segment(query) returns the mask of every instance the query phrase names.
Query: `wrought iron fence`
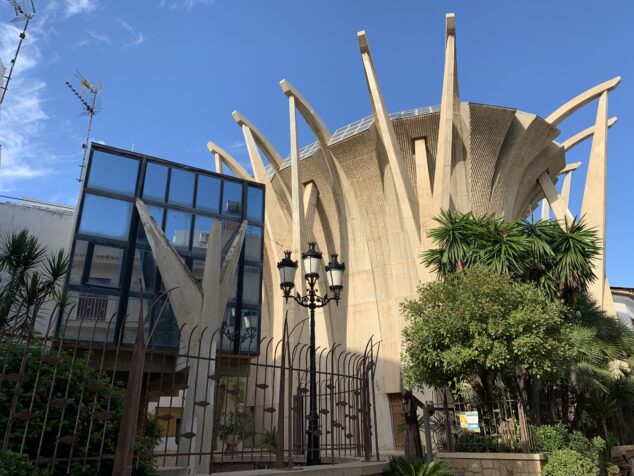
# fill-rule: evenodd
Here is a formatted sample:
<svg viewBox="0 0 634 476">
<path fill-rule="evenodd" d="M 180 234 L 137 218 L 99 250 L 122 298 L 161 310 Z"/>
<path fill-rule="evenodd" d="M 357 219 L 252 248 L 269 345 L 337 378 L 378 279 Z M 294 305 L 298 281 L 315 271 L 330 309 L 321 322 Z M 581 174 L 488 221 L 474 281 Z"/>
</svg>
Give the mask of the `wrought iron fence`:
<svg viewBox="0 0 634 476">
<path fill-rule="evenodd" d="M 116 318 L 90 319 L 75 308 L 62 313 L 59 335 L 54 338 L 52 318 L 44 335 L 6 331 L 0 337 L 0 433 L 3 448 L 28 456 L 32 463 L 49 474 L 75 473 L 114 474 L 148 466 L 191 468 L 212 472 L 300 465 L 305 461 L 308 406 L 308 349 L 304 334 L 305 320 L 290 329 L 285 325 L 279 338 L 261 338 L 259 356 L 222 354 L 224 340 L 243 339 L 242 347 L 256 347 L 255 336 L 238 336 L 223 325 L 220 329 L 180 326 L 180 346 L 177 350 L 145 345 L 161 330 L 161 319 L 153 329 L 146 322 L 141 306 L 137 323 L 137 339 L 134 347 L 121 343 L 99 342 L 95 337 L 111 335 Z M 336 462 L 349 457 L 378 458 L 374 381 L 379 344 L 371 339 L 362 353 L 352 353 L 339 345 L 317 348 L 317 380 L 322 461 Z M 166 305 L 159 298 L 152 306 Z"/>
</svg>

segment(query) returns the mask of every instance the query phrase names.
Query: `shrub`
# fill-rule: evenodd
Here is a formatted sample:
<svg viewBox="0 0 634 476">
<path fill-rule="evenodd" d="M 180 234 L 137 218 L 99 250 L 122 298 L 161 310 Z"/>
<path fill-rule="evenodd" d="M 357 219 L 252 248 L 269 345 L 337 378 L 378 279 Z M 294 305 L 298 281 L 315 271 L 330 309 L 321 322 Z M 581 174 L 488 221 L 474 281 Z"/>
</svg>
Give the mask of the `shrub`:
<svg viewBox="0 0 634 476">
<path fill-rule="evenodd" d="M 383 472 L 387 476 L 450 476 L 449 468 L 446 464 L 436 461 L 426 464 L 424 460 L 418 458 L 410 460 L 400 456 L 396 457 L 390 457 L 388 469 Z"/>
<path fill-rule="evenodd" d="M 31 465 L 27 457 L 23 455 L 7 450 L 0 449 L 0 476 L 35 476 L 41 474 L 35 467 Z"/>
<path fill-rule="evenodd" d="M 495 437 L 478 433 L 466 432 L 461 432 L 457 437 L 455 443 L 455 450 L 458 452 L 486 452 L 490 453 L 513 452 L 520 451 L 518 445 L 510 444 L 506 441 L 502 441 Z"/>
<path fill-rule="evenodd" d="M 561 422 L 554 425 L 543 425 L 532 428 L 531 432 L 535 448 L 537 451 L 549 453 L 566 448 L 568 444 L 569 438 L 566 427 Z"/>
<path fill-rule="evenodd" d="M 585 455 L 569 449 L 560 449 L 552 452 L 549 456 L 547 464 L 543 467 L 542 476 L 599 476 L 599 470 L 593 461 Z"/>
<path fill-rule="evenodd" d="M 595 446 L 592 442 L 579 431 L 574 431 L 568 435 L 568 439 L 569 439 L 567 447 L 572 450 L 582 454 L 592 459 L 593 460 L 597 460 L 598 456 L 598 450 L 606 443 L 599 437 L 598 437 L 601 442 L 600 447 Z"/>
</svg>

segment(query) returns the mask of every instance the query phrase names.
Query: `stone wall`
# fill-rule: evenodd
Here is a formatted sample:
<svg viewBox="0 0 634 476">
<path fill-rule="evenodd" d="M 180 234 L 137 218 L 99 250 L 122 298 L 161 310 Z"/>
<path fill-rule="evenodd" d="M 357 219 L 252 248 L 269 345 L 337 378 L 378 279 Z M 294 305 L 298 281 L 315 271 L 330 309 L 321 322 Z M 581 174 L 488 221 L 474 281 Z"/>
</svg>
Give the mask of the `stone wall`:
<svg viewBox="0 0 634 476">
<path fill-rule="evenodd" d="M 462 472 L 463 476 L 517 476 L 540 475 L 542 469 L 546 462 L 546 455 L 540 453 L 536 454 L 504 453 L 440 453 L 437 458 L 450 465 L 452 469 L 459 473 Z"/>
</svg>

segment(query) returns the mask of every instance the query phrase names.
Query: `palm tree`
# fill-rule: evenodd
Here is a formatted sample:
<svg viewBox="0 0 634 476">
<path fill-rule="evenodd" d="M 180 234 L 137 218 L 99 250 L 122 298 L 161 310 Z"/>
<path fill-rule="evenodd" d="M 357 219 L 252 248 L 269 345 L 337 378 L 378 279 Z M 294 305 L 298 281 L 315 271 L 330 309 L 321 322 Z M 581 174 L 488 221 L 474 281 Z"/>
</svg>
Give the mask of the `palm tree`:
<svg viewBox="0 0 634 476">
<path fill-rule="evenodd" d="M 10 232 L 0 238 L 0 297 L 0 327 L 8 326 L 16 332 L 32 330 L 42 308 L 47 303 L 53 301 L 57 303 L 68 300 L 68 295 L 60 287 L 69 268 L 70 262 L 67 254 L 63 249 L 51 254 L 47 254 L 47 249 L 40 244 L 38 239 L 26 230 Z"/>
<path fill-rule="evenodd" d="M 562 229 L 555 221 L 540 221 L 533 223 L 523 220 L 506 221 L 494 215 L 474 216 L 470 213 L 462 214 L 451 211 L 444 211 L 433 219 L 440 225 L 427 233 L 437 247 L 426 251 L 421 255 L 423 264 L 431 268 L 441 277 L 477 264 L 495 272 L 507 274 L 516 279 L 537 284 L 553 297 L 561 298 L 568 304 L 572 304 L 576 297 L 584 293 L 595 278 L 592 262 L 600 252 L 600 244 L 596 231 L 580 221 L 575 221 L 566 229 Z"/>
</svg>

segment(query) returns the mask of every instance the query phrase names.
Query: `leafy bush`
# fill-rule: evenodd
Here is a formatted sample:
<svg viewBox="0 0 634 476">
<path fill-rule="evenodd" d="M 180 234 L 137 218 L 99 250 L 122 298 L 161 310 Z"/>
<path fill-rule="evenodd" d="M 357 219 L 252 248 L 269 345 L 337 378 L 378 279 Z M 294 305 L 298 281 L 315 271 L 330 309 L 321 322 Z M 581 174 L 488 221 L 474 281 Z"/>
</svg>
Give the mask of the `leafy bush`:
<svg viewBox="0 0 634 476">
<path fill-rule="evenodd" d="M 596 460 L 598 457 L 598 451 L 600 447 L 604 446 L 605 442 L 602 438 L 598 437 L 597 438 L 602 441 L 599 447 L 595 446 L 590 440 L 579 431 L 574 431 L 568 435 L 568 443 L 567 447 L 572 450 L 587 456 L 593 460 Z"/>
<path fill-rule="evenodd" d="M 39 457 L 53 457 L 62 412 L 61 408 L 49 405 L 46 417 L 48 397 L 52 390 L 51 400 L 63 398 L 68 385 L 69 391 L 61 431 L 62 435 L 76 434 L 79 442 L 74 446 L 73 457 L 78 461 L 71 466 L 71 474 L 97 474 L 95 462 L 89 458 L 84 466 L 82 456 L 94 456 L 98 454 L 114 455 L 123 406 L 124 391 L 119 385 L 111 386 L 111 376 L 100 374 L 87 366 L 84 357 L 73 360 L 71 355 L 63 349 L 58 356 L 56 347 L 48 349 L 36 338 L 32 343 L 27 354 L 26 367 L 15 412 L 28 412 L 33 398 L 33 416 L 30 420 L 24 447 L 24 458 L 33 460 L 37 455 L 42 427 L 46 418 L 46 427 Z M 154 475 L 152 451 L 160 436 L 158 426 L 154 420 L 149 420 L 135 441 L 135 475 Z M 18 372 L 25 349 L 24 345 L 14 341 L 9 345 L 5 339 L 0 338 L 0 367 L 6 365 L 5 374 Z M 15 391 L 15 384 L 5 379 L 0 385 L 0 434 L 4 434 L 6 428 Z M 15 421 L 7 449 L 19 452 L 24 434 L 24 425 Z M 80 393 L 76 389 L 99 383 L 96 390 L 80 401 Z M 112 474 L 112 460 L 105 458 L 101 463 L 99 474 Z M 57 366 L 43 362 L 38 376 L 36 370 L 42 357 L 46 358 L 50 354 L 58 359 Z M 108 410 L 108 421 L 94 420 L 91 429 L 90 420 L 92 413 L 96 414 Z M 47 468 L 47 474 L 66 473 L 66 463 L 60 463 L 54 468 Z M 69 447 L 59 445 L 57 458 L 68 457 Z M 80 418 L 76 433 L 74 427 L 78 411 Z M 105 438 L 102 446 L 102 434 Z"/>
<path fill-rule="evenodd" d="M 35 476 L 41 474 L 35 467 L 31 465 L 26 456 L 7 450 L 0 449 L 0 476 Z"/>
<path fill-rule="evenodd" d="M 461 432 L 457 437 L 455 443 L 455 450 L 458 452 L 486 452 L 491 453 L 514 452 L 520 451 L 519 445 L 515 445 L 495 437 L 478 433 L 466 432 Z"/>
<path fill-rule="evenodd" d="M 554 425 L 543 425 L 532 428 L 531 432 L 534 444 L 536 450 L 542 452 L 549 453 L 566 448 L 568 444 L 569 438 L 566 427 L 561 422 Z"/>
<path fill-rule="evenodd" d="M 588 457 L 576 451 L 568 449 L 560 449 L 552 452 L 549 456 L 547 464 L 543 467 L 542 476 L 599 476 L 599 470 L 593 461 Z"/>
<path fill-rule="evenodd" d="M 422 459 L 414 459 L 410 460 L 400 456 L 396 457 L 390 457 L 388 469 L 384 471 L 384 475 L 389 476 L 450 476 L 451 474 L 447 465 L 441 462 L 435 461 L 428 464 Z"/>
</svg>

